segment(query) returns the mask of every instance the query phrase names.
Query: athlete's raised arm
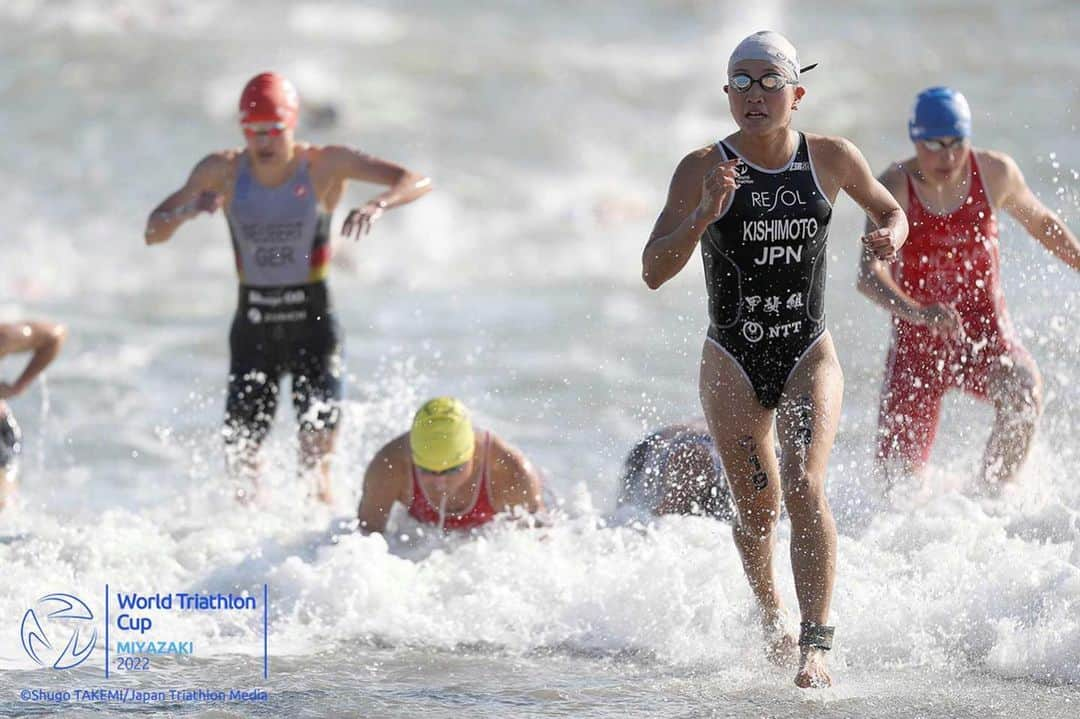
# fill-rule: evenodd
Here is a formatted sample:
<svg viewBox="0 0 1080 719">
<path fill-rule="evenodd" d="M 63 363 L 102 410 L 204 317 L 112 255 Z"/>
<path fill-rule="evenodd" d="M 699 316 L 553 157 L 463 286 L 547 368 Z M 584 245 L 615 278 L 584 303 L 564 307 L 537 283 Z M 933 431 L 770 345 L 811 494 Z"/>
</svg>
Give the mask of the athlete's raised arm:
<svg viewBox="0 0 1080 719">
<path fill-rule="evenodd" d="M 738 159 L 721 160 L 713 147 L 693 151 L 681 161 L 673 174 L 666 203 L 657 220 L 642 255 L 642 278 L 651 289 L 656 289 L 676 275 L 684 268 L 706 228 L 722 214 L 727 201 L 736 188 L 735 171 Z"/>
<path fill-rule="evenodd" d="M 147 245 L 151 245 L 166 242 L 181 224 L 202 212 L 213 213 L 222 208 L 227 180 L 231 167 L 231 161 L 226 153 L 213 153 L 202 160 L 196 165 L 184 186 L 171 194 L 153 210 L 147 221 L 144 238 Z"/>
<path fill-rule="evenodd" d="M 378 158 L 345 146 L 327 146 L 322 150 L 323 158 L 332 174 L 344 180 L 352 180 L 387 186 L 386 190 L 373 198 L 363 205 L 350 211 L 343 225 L 342 234 L 348 236 L 355 232 L 357 238 L 370 232 L 371 226 L 385 210 L 409 203 L 431 191 L 432 183 L 430 178 L 392 162 Z"/>
</svg>

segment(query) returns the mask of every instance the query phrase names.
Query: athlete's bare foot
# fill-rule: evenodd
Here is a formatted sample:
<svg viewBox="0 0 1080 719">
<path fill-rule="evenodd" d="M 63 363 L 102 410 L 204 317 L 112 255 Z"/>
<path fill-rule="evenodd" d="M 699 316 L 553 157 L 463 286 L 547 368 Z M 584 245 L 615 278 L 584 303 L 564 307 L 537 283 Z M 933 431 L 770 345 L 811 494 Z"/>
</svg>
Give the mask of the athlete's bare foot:
<svg viewBox="0 0 1080 719">
<path fill-rule="evenodd" d="M 825 651 L 814 647 L 802 647 L 798 671 L 795 677 L 795 684 L 801 688 L 823 688 L 831 686 L 832 680 L 825 661 Z"/>
<path fill-rule="evenodd" d="M 779 608 L 773 611 L 764 611 L 762 617 L 762 629 L 764 634 L 766 655 L 773 663 L 783 666 L 794 664 L 798 653 L 798 646 L 796 638 L 785 627 L 782 618 L 782 612 Z"/>
<path fill-rule="evenodd" d="M 769 660 L 775 664 L 782 666 L 789 666 L 794 665 L 798 651 L 797 639 L 791 634 L 783 630 L 779 635 L 768 638 L 766 645 L 766 654 Z"/>
</svg>

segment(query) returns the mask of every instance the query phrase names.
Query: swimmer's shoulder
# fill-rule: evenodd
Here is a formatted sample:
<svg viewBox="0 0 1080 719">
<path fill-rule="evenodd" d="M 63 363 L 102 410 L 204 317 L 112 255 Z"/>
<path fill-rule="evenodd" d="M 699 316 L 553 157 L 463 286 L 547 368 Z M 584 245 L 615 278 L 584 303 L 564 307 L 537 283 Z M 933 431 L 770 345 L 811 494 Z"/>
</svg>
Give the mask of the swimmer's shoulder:
<svg viewBox="0 0 1080 719">
<path fill-rule="evenodd" d="M 192 179 L 202 186 L 220 189 L 229 185 L 235 176 L 238 160 L 244 151 L 240 149 L 226 149 L 209 153 L 196 164 L 191 173 Z"/>
<path fill-rule="evenodd" d="M 1023 174 L 1015 160 L 1009 154 L 999 151 L 973 147 L 971 151 L 978 165 L 979 171 L 985 186 L 990 195 L 992 204 L 996 206 L 1001 205 L 1005 197 L 1027 185 Z"/>
<path fill-rule="evenodd" d="M 861 152 L 853 142 L 845 137 L 804 132 L 808 152 L 816 171 L 832 174 L 845 174 L 848 167 L 851 163 L 862 157 Z"/>
<path fill-rule="evenodd" d="M 910 157 L 903 160 L 890 163 L 878 177 L 879 182 L 890 192 L 906 212 L 908 207 L 908 178 L 914 175 L 916 161 L 914 157 Z"/>
<path fill-rule="evenodd" d="M 408 432 L 394 438 L 382 446 L 371 460 L 369 467 L 376 467 L 386 471 L 390 471 L 411 466 L 411 455 Z"/>
<path fill-rule="evenodd" d="M 376 483 L 384 488 L 391 484 L 396 499 L 406 503 L 411 502 L 411 453 L 409 443 L 409 434 L 405 433 L 394 438 L 381 447 L 370 461 L 364 474 L 365 492 L 369 483 Z"/>
<path fill-rule="evenodd" d="M 680 162 L 677 169 L 677 173 L 690 172 L 694 174 L 703 175 L 706 171 L 719 163 L 732 158 L 727 156 L 720 148 L 716 141 L 707 145 L 696 148 L 687 153 Z"/>
</svg>

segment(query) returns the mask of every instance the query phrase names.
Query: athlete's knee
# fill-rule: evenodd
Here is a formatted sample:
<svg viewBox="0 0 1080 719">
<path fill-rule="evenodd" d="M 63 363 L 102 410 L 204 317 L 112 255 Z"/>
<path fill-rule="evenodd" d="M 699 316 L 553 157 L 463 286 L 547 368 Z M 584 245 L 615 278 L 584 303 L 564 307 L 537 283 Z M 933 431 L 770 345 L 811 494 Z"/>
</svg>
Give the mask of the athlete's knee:
<svg viewBox="0 0 1080 719">
<path fill-rule="evenodd" d="M 1027 408 L 1029 414 L 1033 414 L 1036 418 L 1042 414 L 1043 408 L 1043 381 L 1041 375 L 1036 367 L 1025 367 L 1022 372 L 1021 398 L 1023 403 Z"/>
<path fill-rule="evenodd" d="M 1043 412 L 1043 384 L 1041 376 L 1036 367 L 1023 364 L 1014 364 L 1007 372 L 1003 373 L 996 389 L 995 404 L 999 413 L 1006 413 L 1010 421 L 1019 424 L 1034 424 Z"/>
<path fill-rule="evenodd" d="M 301 452 L 306 460 L 316 462 L 333 450 L 337 432 L 333 430 L 306 430 L 302 427 L 299 436 Z"/>
<path fill-rule="evenodd" d="M 231 415 L 227 416 L 222 428 L 221 434 L 227 453 L 232 455 L 256 452 L 268 432 L 268 422 L 258 414 L 252 417 Z"/>
<path fill-rule="evenodd" d="M 312 400 L 299 407 L 298 421 L 302 436 L 314 436 L 333 435 L 340 421 L 341 414 L 340 407 L 337 401 L 331 400 Z"/>
<path fill-rule="evenodd" d="M 792 473 L 786 481 L 784 488 L 784 503 L 793 525 L 816 522 L 830 511 L 824 488 L 824 478 L 814 476 L 804 471 Z"/>
<path fill-rule="evenodd" d="M 737 513 L 734 524 L 735 531 L 747 536 L 762 539 L 771 536 L 775 529 L 779 518 L 779 504 L 766 502 L 754 503 L 737 502 Z"/>
</svg>

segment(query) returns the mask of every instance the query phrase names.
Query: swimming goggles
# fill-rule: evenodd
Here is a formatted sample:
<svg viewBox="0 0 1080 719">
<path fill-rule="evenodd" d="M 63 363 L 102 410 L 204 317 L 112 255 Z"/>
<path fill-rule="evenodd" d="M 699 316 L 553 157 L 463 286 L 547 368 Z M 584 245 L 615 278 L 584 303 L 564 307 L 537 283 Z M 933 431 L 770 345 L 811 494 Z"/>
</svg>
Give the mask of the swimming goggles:
<svg viewBox="0 0 1080 719">
<path fill-rule="evenodd" d="M 288 128 L 285 122 L 251 122 L 242 124 L 242 129 L 245 136 L 251 138 L 264 134 L 273 137 L 278 137 Z"/>
<path fill-rule="evenodd" d="M 944 150 L 962 147 L 967 138 L 958 136 L 950 138 L 943 138 L 925 139 L 919 140 L 923 147 L 932 152 L 939 152 Z"/>
</svg>

